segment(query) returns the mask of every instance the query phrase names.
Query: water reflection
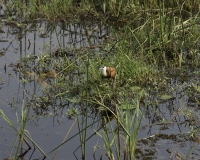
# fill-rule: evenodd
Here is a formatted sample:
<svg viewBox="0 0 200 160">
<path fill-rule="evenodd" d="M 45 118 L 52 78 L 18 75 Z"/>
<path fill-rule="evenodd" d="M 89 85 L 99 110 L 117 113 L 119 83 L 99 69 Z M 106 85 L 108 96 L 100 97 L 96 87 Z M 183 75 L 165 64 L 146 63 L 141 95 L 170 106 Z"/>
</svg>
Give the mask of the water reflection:
<svg viewBox="0 0 200 160">
<path fill-rule="evenodd" d="M 0 38 L 1 44 L 0 52 L 3 53 L 0 59 L 1 66 L 5 71 L 0 74 L 3 83 L 0 93 L 1 101 L 1 108 L 13 123 L 17 126 L 14 107 L 16 108 L 16 112 L 20 115 L 22 102 L 23 100 L 27 108 L 33 107 L 30 111 L 30 120 L 25 129 L 31 134 L 32 139 L 46 152 L 51 150 L 62 142 L 68 130 L 73 122 L 73 120 L 68 120 L 66 113 L 67 113 L 70 106 L 73 106 L 69 101 L 63 102 L 56 98 L 56 95 L 52 95 L 51 93 L 56 93 L 55 88 L 50 88 L 47 94 L 43 89 L 43 85 L 37 83 L 34 78 L 30 78 L 28 83 L 23 83 L 23 81 L 28 80 L 24 71 L 35 72 L 35 75 L 42 75 L 42 66 L 37 66 L 42 54 L 45 53 L 51 57 L 61 57 L 66 56 L 66 50 L 70 54 L 69 61 L 74 61 L 77 57 L 74 55 L 78 52 L 81 53 L 85 48 L 90 49 L 93 55 L 92 50 L 99 49 L 96 45 L 102 45 L 104 40 L 101 38 L 108 30 L 101 24 L 91 24 L 86 27 L 91 31 L 86 32 L 82 26 L 78 24 L 60 24 L 56 26 L 43 21 L 30 24 L 26 24 L 26 22 L 20 24 L 5 21 L 4 27 L 2 28 L 1 39 Z M 15 139 L 13 130 L 1 119 L 2 130 L 1 131 L 1 135 L 6 135 L 2 141 L 2 144 L 0 149 L 2 153 L 0 158 L 5 158 L 8 156 L 8 152 L 11 148 Z M 79 145 L 79 139 L 75 139 L 67 143 L 69 156 L 74 157 L 73 152 Z M 42 155 L 37 149 L 32 156 L 32 152 L 23 152 L 27 150 L 27 145 L 24 143 L 21 154 L 26 153 L 25 157 L 37 158 Z M 88 142 L 91 148 L 88 151 L 88 156 L 96 142 L 92 140 L 97 138 L 92 138 Z M 66 153 L 65 147 L 62 147 L 59 152 L 56 158 L 63 158 L 61 153 Z M 69 137 L 78 132 L 77 126 L 71 129 L 70 132 Z M 75 75 L 67 75 L 67 79 L 73 78 L 74 79 L 79 79 L 77 73 L 72 73 Z M 48 80 L 48 84 L 52 85 L 54 80 Z M 3 142 L 5 140 L 10 143 L 4 144 Z M 64 55 L 55 55 L 55 53 L 60 53 Z M 55 153 L 51 153 L 48 157 L 51 157 Z M 76 105 L 77 108 L 81 108 L 81 105 Z M 46 58 L 45 63 L 49 62 Z M 11 104 L 12 106 L 8 105 L 6 104 Z"/>
</svg>

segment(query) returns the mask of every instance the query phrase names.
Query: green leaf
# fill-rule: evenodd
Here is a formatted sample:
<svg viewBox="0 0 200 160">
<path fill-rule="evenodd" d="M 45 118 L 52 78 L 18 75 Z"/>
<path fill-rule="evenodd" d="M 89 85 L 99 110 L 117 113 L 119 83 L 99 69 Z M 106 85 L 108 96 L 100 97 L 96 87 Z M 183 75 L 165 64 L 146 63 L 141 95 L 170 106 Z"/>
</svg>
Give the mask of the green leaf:
<svg viewBox="0 0 200 160">
<path fill-rule="evenodd" d="M 68 101 L 72 103 L 78 103 L 82 100 L 81 99 L 80 97 L 71 97 L 67 98 Z"/>
<path fill-rule="evenodd" d="M 196 90 L 196 91 L 200 92 L 200 86 L 192 83 L 192 85 Z"/>
<path fill-rule="evenodd" d="M 142 88 L 138 86 L 133 86 L 129 88 L 134 92 L 138 92 L 142 90 Z"/>
<path fill-rule="evenodd" d="M 174 97 L 171 96 L 169 95 L 160 95 L 157 97 L 161 100 L 168 100 Z"/>
<path fill-rule="evenodd" d="M 118 106 L 118 108 L 123 109 L 132 109 L 136 108 L 136 106 L 132 104 L 122 104 Z"/>
</svg>

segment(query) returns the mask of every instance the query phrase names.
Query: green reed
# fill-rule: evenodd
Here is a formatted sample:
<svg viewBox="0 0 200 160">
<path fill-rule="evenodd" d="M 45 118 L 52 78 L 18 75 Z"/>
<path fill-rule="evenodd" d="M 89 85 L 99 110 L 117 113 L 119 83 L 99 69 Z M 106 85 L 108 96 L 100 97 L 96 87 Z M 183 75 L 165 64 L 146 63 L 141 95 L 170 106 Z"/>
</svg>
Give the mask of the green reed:
<svg viewBox="0 0 200 160">
<path fill-rule="evenodd" d="M 198 0 L 189 1 L 191 0 L 181 1 L 174 0 L 172 1 L 155 1 L 145 0 L 144 2 L 131 0 L 121 1 L 123 0 L 115 1 L 105 1 L 101 0 L 95 1 L 69 1 L 65 0 L 61 1 L 56 0 L 52 1 L 48 0 L 40 0 L 34 1 L 32 0 L 28 3 L 23 3 L 18 0 L 14 0 L 11 2 L 5 2 L 6 8 L 6 13 L 9 19 L 11 12 L 17 12 L 20 18 L 22 13 L 25 18 L 37 19 L 37 16 L 53 22 L 69 22 L 73 21 L 80 22 L 84 21 L 88 16 L 93 20 L 102 21 L 111 25 L 115 28 L 116 27 L 118 33 L 126 33 L 120 37 L 127 41 L 130 41 L 129 45 L 134 49 L 141 58 L 148 58 L 149 63 L 158 63 L 161 59 L 168 65 L 168 60 L 172 57 L 174 64 L 180 67 L 184 61 L 183 56 L 184 49 L 191 46 L 193 41 L 197 39 L 200 36 L 192 29 L 196 28 L 199 22 Z M 196 45 L 194 50 L 198 50 Z M 137 39 L 138 44 L 134 43 Z M 134 44 L 131 43 L 131 38 L 133 41 Z M 130 37 L 132 34 L 134 37 Z M 194 55 L 193 53 L 189 53 Z"/>
<path fill-rule="evenodd" d="M 118 119 L 120 123 L 118 124 L 121 124 L 116 126 L 117 119 L 115 123 L 109 119 L 109 116 L 104 117 L 104 123 L 108 123 L 105 125 L 104 129 L 99 132 L 98 135 L 103 138 L 104 142 L 104 146 L 108 157 L 110 159 L 118 159 L 120 160 L 123 156 L 123 159 L 127 160 L 130 159 L 134 159 L 134 153 L 136 145 L 138 132 L 140 127 L 141 121 L 145 112 L 145 106 L 141 111 L 139 102 L 141 98 L 146 93 L 142 90 L 136 95 L 135 99 L 132 99 L 132 104 L 130 104 L 130 100 L 126 99 L 128 100 L 123 104 L 123 108 L 121 108 L 122 104 L 118 106 L 118 111 L 119 109 L 118 115 L 116 118 Z M 117 138 L 118 136 L 117 128 L 115 127 L 123 128 L 120 132 L 120 139 Z M 121 145 L 124 149 L 119 149 Z M 118 143 L 119 139 L 120 141 L 120 145 Z"/>
<path fill-rule="evenodd" d="M 18 126 L 16 128 L 15 125 L 4 113 L 3 110 L 0 109 L 0 115 L 10 126 L 11 127 L 17 132 L 17 134 L 16 138 L 9 155 L 8 158 L 11 158 L 14 151 L 13 151 L 15 147 L 17 148 L 15 154 L 14 159 L 16 159 L 17 158 L 19 153 L 20 147 L 24 141 L 26 144 L 29 148 L 30 149 L 31 147 L 28 142 L 27 139 L 35 146 L 45 157 L 46 155 L 43 151 L 32 139 L 29 133 L 25 130 L 28 119 L 29 114 L 28 110 L 24 105 L 24 101 L 22 104 L 21 114 L 20 115 L 21 119 L 19 118 L 19 114 L 16 107 L 14 100 L 13 98 L 14 109 L 15 108 L 16 117 L 16 121 Z M 18 139 L 19 141 L 18 145 L 16 144 L 17 142 Z"/>
</svg>

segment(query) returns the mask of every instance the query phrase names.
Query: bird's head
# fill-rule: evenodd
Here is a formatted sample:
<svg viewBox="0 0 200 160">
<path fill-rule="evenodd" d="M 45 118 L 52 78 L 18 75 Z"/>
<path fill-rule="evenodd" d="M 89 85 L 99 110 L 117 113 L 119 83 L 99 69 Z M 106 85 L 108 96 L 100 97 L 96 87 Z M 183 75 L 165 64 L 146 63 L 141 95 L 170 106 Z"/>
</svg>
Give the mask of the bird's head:
<svg viewBox="0 0 200 160">
<path fill-rule="evenodd" d="M 106 70 L 106 66 L 103 66 L 98 69 L 100 70 Z"/>
<path fill-rule="evenodd" d="M 106 70 L 106 66 L 102 66 L 99 70 L 100 70 L 101 74 L 102 77 L 106 77 L 107 75 Z"/>
</svg>

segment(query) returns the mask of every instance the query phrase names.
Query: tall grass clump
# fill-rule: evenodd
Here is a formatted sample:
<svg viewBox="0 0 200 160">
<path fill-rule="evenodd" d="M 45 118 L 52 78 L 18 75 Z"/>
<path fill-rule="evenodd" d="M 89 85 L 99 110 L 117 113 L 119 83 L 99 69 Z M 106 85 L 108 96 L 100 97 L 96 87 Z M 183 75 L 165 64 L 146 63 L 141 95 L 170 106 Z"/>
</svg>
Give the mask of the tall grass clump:
<svg viewBox="0 0 200 160">
<path fill-rule="evenodd" d="M 136 40 L 139 40 L 135 37 L 136 38 L 130 38 L 124 37 L 124 40 L 123 38 L 118 40 L 118 41 L 111 45 L 110 44 L 108 48 L 105 47 L 107 51 L 103 54 L 105 54 L 104 60 L 100 61 L 103 65 L 116 67 L 117 71 L 117 88 L 121 86 L 123 88 L 124 86 L 135 85 L 142 85 L 156 81 L 159 75 L 158 67 L 157 69 L 153 63 L 149 63 L 146 56 L 145 56 L 143 52 L 145 52 L 143 44 L 142 44 Z M 134 49 L 139 43 L 141 48 L 142 49 Z M 132 39 L 136 39 L 133 42 Z"/>
<path fill-rule="evenodd" d="M 116 123 L 112 121 L 110 120 L 106 120 L 103 122 L 107 122 L 103 130 L 101 130 L 98 134 L 104 141 L 104 148 L 106 152 L 107 157 L 110 159 L 119 159 L 119 160 L 123 158 L 124 160 L 135 159 L 134 154 L 137 142 L 137 137 L 143 115 L 145 112 L 145 107 L 141 109 L 140 106 L 140 102 L 139 102 L 142 96 L 146 93 L 142 90 L 136 94 L 134 99 L 130 99 L 128 95 L 126 97 L 124 103 L 120 104 L 117 108 L 118 108 L 118 113 L 116 122 L 118 121 L 121 123 L 117 123 L 118 125 L 116 126 Z M 119 132 L 119 133 L 118 132 L 117 127 L 121 128 Z M 120 133 L 120 139 L 118 139 L 118 135 Z M 109 117 L 105 117 L 105 119 L 107 118 Z"/>
<path fill-rule="evenodd" d="M 21 22 L 21 20 L 30 18 L 30 20 L 41 18 L 45 19 L 53 23 L 62 22 L 73 22 L 80 23 L 86 21 L 94 21 L 98 22 L 101 21 L 112 26 L 125 41 L 129 42 L 130 47 L 136 51 L 134 54 L 140 54 L 140 57 L 147 58 L 150 63 L 159 63 L 161 59 L 167 65 L 174 61 L 173 65 L 180 67 L 185 61 L 184 59 L 186 54 L 189 54 L 192 58 L 197 56 L 197 49 L 198 51 L 197 43 L 192 43 L 198 41 L 200 34 L 195 30 L 198 30 L 199 16 L 199 5 L 198 0 L 172 1 L 166 1 L 160 0 L 156 1 L 148 0 L 144 1 L 126 0 L 102 1 L 104 0 L 92 1 L 80 1 L 76 0 L 70 1 L 65 0 L 61 1 L 55 0 L 52 1 L 48 0 L 27 1 L 26 3 L 18 0 L 14 0 L 11 2 L 4 1 L 6 8 L 5 14 L 9 17 L 16 12 Z"/>
<path fill-rule="evenodd" d="M 11 5 L 14 7 L 7 7 L 10 14 L 15 7 L 15 12 L 17 12 L 19 16 L 27 16 L 26 18 L 30 17 L 35 18 L 40 16 L 47 19 L 51 21 L 64 20 L 71 18 L 77 18 L 77 20 L 84 17 L 91 16 L 102 19 L 120 21 L 124 23 L 129 22 L 134 18 L 133 15 L 139 14 L 141 17 L 144 11 L 149 14 L 154 13 L 152 14 L 157 14 L 159 8 L 161 3 L 163 3 L 163 7 L 168 9 L 169 13 L 174 6 L 176 12 L 178 7 L 182 5 L 184 12 L 189 12 L 194 13 L 198 12 L 198 7 L 199 5 L 198 0 L 173 1 L 169 1 L 163 2 L 161 0 L 157 1 L 148 0 L 144 1 L 134 0 L 117 0 L 109 1 L 99 0 L 95 1 L 91 0 L 88 1 L 84 0 L 81 1 L 77 0 L 61 0 L 63 1 L 55 0 L 36 0 L 26 1 L 14 0 L 11 2 L 4 2 L 7 6 Z"/>
<path fill-rule="evenodd" d="M 116 30 L 117 37 L 119 37 L 118 41 L 122 39 L 126 44 L 127 49 L 129 48 L 130 52 L 140 59 L 141 61 L 145 61 L 149 64 L 161 64 L 162 61 L 164 64 L 175 65 L 179 67 L 184 63 L 187 54 L 192 54 L 194 57 L 197 53 L 198 47 L 192 42 L 196 42 L 199 38 L 200 34 L 195 31 L 200 20 L 197 18 L 200 12 L 195 12 L 193 16 L 190 15 L 193 13 L 187 12 L 188 8 L 186 6 L 186 2 L 178 2 L 176 1 L 172 4 L 165 1 L 160 1 L 151 7 L 151 3 L 147 5 L 147 3 L 139 9 L 136 15 L 136 12 L 130 12 L 133 18 L 126 17 L 127 19 L 127 23 L 118 23 Z"/>
</svg>

